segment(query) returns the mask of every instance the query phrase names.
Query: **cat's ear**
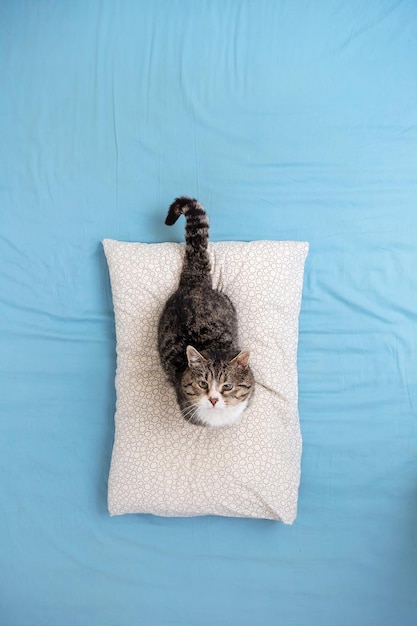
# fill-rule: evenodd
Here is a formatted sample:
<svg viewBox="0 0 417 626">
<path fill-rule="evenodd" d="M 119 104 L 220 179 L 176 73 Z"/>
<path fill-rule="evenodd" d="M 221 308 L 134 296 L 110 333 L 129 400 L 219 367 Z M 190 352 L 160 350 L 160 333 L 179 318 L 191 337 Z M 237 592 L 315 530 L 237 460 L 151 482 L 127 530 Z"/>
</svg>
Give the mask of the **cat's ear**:
<svg viewBox="0 0 417 626">
<path fill-rule="evenodd" d="M 189 345 L 188 347 L 187 345 L 186 351 L 188 362 L 189 367 L 193 367 L 205 364 L 207 362 L 205 358 L 193 347 Z"/>
<path fill-rule="evenodd" d="M 239 366 L 244 369 L 245 369 L 249 366 L 248 365 L 250 354 L 249 350 L 245 349 L 243 349 L 239 354 L 230 361 L 230 364 L 235 364 Z"/>
</svg>

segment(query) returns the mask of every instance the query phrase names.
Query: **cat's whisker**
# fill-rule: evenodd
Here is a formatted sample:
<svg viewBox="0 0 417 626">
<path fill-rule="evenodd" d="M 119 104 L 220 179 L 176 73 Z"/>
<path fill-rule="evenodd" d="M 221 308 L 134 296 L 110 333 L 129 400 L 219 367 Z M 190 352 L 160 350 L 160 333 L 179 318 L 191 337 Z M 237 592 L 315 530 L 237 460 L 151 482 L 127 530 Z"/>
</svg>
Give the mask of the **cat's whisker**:
<svg viewBox="0 0 417 626">
<path fill-rule="evenodd" d="M 194 407 L 190 407 L 186 409 L 183 409 L 182 411 L 182 415 L 187 418 L 189 416 L 196 412 L 197 409 Z"/>
<path fill-rule="evenodd" d="M 194 419 L 198 411 L 198 405 L 194 404 L 182 410 L 182 414 L 185 419 L 189 421 Z"/>
<path fill-rule="evenodd" d="M 193 403 L 187 406 L 183 409 L 182 410 L 183 413 L 186 412 L 190 411 L 195 408 L 198 408 L 198 404 L 197 403 Z"/>
</svg>

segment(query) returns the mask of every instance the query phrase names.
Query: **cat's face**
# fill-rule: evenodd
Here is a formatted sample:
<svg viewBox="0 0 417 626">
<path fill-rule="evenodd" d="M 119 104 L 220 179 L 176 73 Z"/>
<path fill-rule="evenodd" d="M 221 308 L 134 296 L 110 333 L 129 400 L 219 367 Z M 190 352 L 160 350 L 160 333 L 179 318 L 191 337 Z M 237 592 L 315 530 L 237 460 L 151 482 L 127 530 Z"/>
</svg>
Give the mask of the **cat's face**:
<svg viewBox="0 0 417 626">
<path fill-rule="evenodd" d="M 248 364 L 249 352 L 245 349 L 230 361 L 214 362 L 202 356 L 195 348 L 188 346 L 187 351 L 188 366 L 183 375 L 181 383 L 182 411 L 184 418 L 193 423 L 214 427 L 220 427 L 230 425 L 237 421 L 247 406 L 254 389 L 254 378 Z"/>
</svg>

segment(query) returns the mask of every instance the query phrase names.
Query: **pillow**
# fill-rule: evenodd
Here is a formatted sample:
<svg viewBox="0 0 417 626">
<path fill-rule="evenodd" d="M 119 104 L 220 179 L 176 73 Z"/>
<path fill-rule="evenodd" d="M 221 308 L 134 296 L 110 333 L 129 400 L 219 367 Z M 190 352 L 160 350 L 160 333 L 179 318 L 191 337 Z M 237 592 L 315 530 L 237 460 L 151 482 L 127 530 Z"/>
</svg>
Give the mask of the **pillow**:
<svg viewBox="0 0 417 626">
<path fill-rule="evenodd" d="M 289 524 L 296 518 L 302 446 L 297 403 L 297 364 L 298 324 L 305 259 L 308 251 L 308 243 L 266 241 L 209 243 L 214 287 L 224 290 L 234 302 L 238 315 L 241 345 L 250 349 L 252 367 L 256 382 L 253 402 L 237 423 L 229 427 L 212 429 L 187 423 L 180 414 L 174 390 L 165 379 L 157 350 L 157 323 L 165 301 L 177 287 L 185 245 L 174 243 L 150 244 L 120 242 L 106 239 L 103 243 L 109 268 L 115 315 L 117 350 L 115 436 L 109 477 L 108 502 L 110 514 L 147 513 L 162 516 L 189 516 L 214 515 L 273 519 Z"/>
</svg>

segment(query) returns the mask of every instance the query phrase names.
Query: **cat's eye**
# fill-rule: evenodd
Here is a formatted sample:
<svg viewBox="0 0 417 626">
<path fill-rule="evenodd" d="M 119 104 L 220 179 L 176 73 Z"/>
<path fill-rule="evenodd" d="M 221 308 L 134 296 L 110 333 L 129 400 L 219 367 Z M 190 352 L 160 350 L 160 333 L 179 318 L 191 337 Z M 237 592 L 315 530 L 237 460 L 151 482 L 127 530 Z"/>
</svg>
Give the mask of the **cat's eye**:
<svg viewBox="0 0 417 626">
<path fill-rule="evenodd" d="M 230 391 L 233 387 L 233 385 L 229 383 L 227 383 L 223 385 L 222 390 L 223 391 Z"/>
<path fill-rule="evenodd" d="M 199 383 L 199 385 L 202 389 L 206 389 L 208 388 L 208 384 L 207 381 L 203 380 L 202 379 Z"/>
</svg>

